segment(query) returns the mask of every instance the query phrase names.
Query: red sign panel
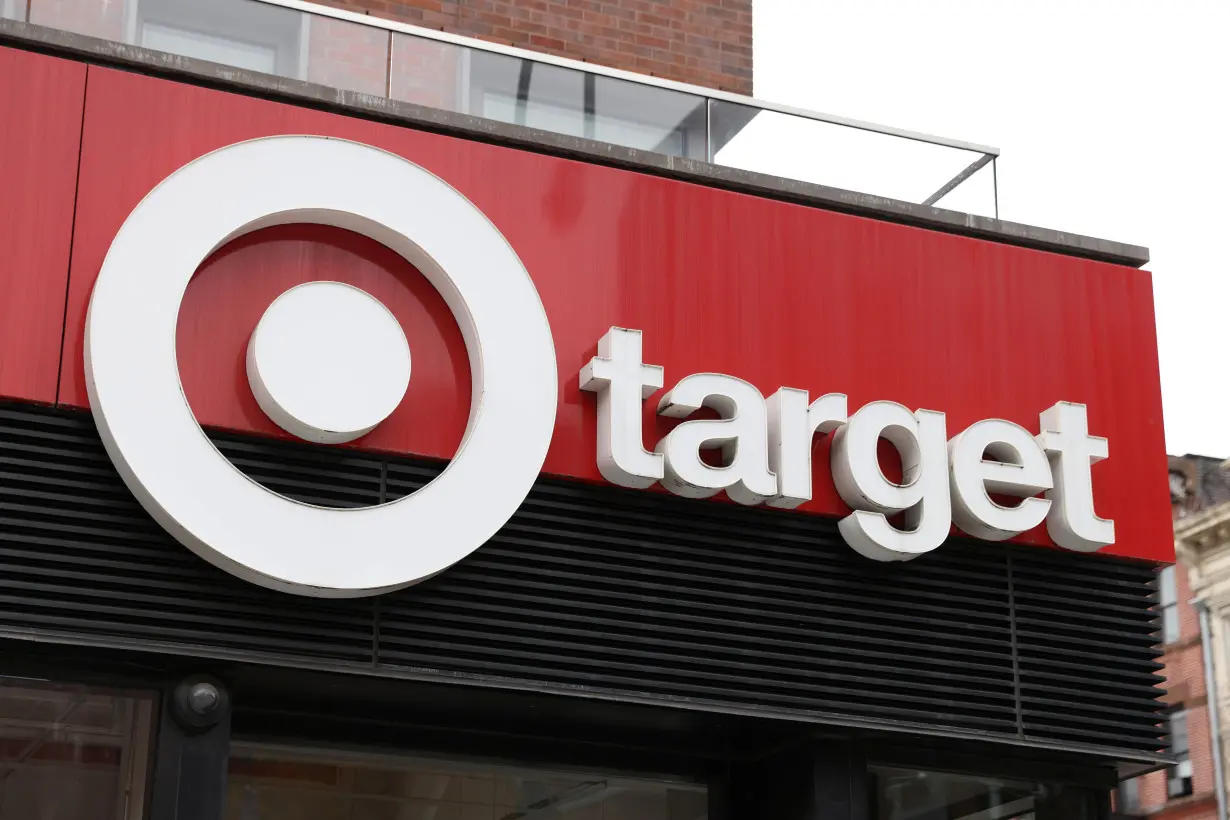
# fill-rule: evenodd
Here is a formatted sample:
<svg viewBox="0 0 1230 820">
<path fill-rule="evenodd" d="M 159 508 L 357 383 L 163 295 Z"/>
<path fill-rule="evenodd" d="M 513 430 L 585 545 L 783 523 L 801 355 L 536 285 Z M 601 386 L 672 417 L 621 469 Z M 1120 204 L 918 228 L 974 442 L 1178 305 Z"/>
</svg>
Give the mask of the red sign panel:
<svg viewBox="0 0 1230 820">
<path fill-rule="evenodd" d="M 85 65 L 0 47 L 0 395 L 54 404 L 56 396 L 64 302 L 67 280 L 86 73 Z"/>
<path fill-rule="evenodd" d="M 621 170 L 382 124 L 105 69 L 89 68 L 58 400 L 86 407 L 81 339 L 92 285 L 120 224 L 149 190 L 182 165 L 221 146 L 268 135 L 309 134 L 353 139 L 393 152 L 434 173 L 469 198 L 503 233 L 533 278 L 550 322 L 559 366 L 560 402 L 546 473 L 597 482 L 595 397 L 578 389 L 578 372 L 595 355 L 597 340 L 613 326 L 642 330 L 645 362 L 664 367 L 666 389 L 688 374 L 710 372 L 738 376 L 768 395 L 783 386 L 848 395 L 851 412 L 869 401 L 887 400 L 946 413 L 950 436 L 981 418 L 1007 419 L 1037 434 L 1040 413 L 1060 401 L 1087 404 L 1090 433 L 1109 440 L 1109 458 L 1092 466 L 1096 513 L 1115 520 L 1117 542 L 1105 552 L 1169 562 L 1173 555 L 1150 274 L 1144 271 L 837 213 Z M 276 296 L 301 281 L 331 279 L 359 285 L 387 305 L 405 328 L 415 362 L 407 398 L 390 418 L 352 447 L 451 458 L 463 434 L 470 401 L 470 374 L 462 337 L 442 299 L 409 263 L 372 241 L 335 229 L 292 225 L 258 232 L 226 246 L 200 269 L 180 313 L 177 342 L 184 389 L 201 424 L 283 436 L 255 404 L 244 369 L 246 346 L 258 319 Z M 847 515 L 828 474 L 827 437 L 816 439 L 813 497 L 800 512 Z M 656 416 L 656 397 L 645 405 L 645 443 L 651 448 L 676 422 Z M 12 272 L 0 271 L 0 295 L 7 300 L 19 291 Z M 1040 527 L 1016 540 L 1048 545 Z M 58 88 L 48 106 L 72 93 Z"/>
</svg>

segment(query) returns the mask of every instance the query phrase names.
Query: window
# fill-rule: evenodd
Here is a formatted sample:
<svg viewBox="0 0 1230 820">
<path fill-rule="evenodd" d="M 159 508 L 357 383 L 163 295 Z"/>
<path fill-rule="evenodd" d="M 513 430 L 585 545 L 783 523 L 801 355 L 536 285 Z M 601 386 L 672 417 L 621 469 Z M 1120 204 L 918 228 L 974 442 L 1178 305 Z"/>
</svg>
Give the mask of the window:
<svg viewBox="0 0 1230 820">
<path fill-rule="evenodd" d="M 275 73 L 277 49 L 260 45 L 150 22 L 145 22 L 141 30 L 141 44 L 148 48 L 265 73 Z"/>
<path fill-rule="evenodd" d="M 237 743 L 231 749 L 224 820 L 393 820 L 403 818 L 431 818 L 435 820 L 549 820 L 706 820 L 707 796 L 703 786 L 601 773 L 563 772 L 497 765 L 348 752 L 331 752 Z"/>
<path fill-rule="evenodd" d="M 873 794 L 873 819 L 881 820 L 1033 820 L 1038 790 L 1032 783 L 1000 779 L 904 769 L 875 767 L 871 770 Z"/>
<path fill-rule="evenodd" d="M 1162 625 L 1162 644 L 1172 644 L 1180 638 L 1179 617 L 1177 602 L 1176 567 L 1172 565 L 1164 568 L 1159 572 L 1160 606 Z"/>
<path fill-rule="evenodd" d="M 1187 485 L 1186 477 L 1181 472 L 1169 472 L 1169 483 L 1172 502 L 1177 502 L 1181 501 L 1186 497 Z"/>
<path fill-rule="evenodd" d="M 1177 711 L 1170 714 L 1169 721 L 1171 740 L 1171 752 L 1178 761 L 1167 769 L 1167 793 L 1170 798 L 1177 798 L 1192 794 L 1192 766 L 1189 755 L 1187 711 Z"/>
<path fill-rule="evenodd" d="M 1134 778 L 1120 783 L 1115 796 L 1115 810 L 1118 815 L 1125 816 L 1135 816 L 1140 810 L 1139 787 L 1139 780 Z"/>
<path fill-rule="evenodd" d="M 211 0 L 205 3 L 187 0 L 128 0 L 135 9 L 133 40 L 136 45 L 255 71 L 299 78 L 304 70 L 301 61 L 304 57 L 302 16 L 289 10 L 243 0 Z"/>
<path fill-rule="evenodd" d="M 59 820 L 140 820 L 144 815 L 152 720 L 152 699 L 73 687 L 46 686 L 0 679 L 0 820 L 31 820 L 38 817 Z"/>
<path fill-rule="evenodd" d="M 19 20 L 25 20 L 26 6 L 25 0 L 0 0 L 0 18 L 5 18 Z"/>
</svg>

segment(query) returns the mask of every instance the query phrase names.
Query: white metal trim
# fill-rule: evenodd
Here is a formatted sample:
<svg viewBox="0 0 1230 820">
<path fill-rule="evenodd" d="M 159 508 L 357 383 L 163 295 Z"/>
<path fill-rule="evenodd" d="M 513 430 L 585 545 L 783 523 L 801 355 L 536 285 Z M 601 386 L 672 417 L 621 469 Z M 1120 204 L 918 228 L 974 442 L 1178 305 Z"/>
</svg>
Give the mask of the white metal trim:
<svg viewBox="0 0 1230 820">
<path fill-rule="evenodd" d="M 472 38 L 300 0 L 256 0 L 264 3 L 310 14 L 323 16 L 474 49 L 609 77 L 647 86 L 686 93 L 702 97 L 851 128 L 998 157 L 1001 151 L 994 147 L 922 133 L 771 102 L 733 93 L 660 78 Z"/>
</svg>

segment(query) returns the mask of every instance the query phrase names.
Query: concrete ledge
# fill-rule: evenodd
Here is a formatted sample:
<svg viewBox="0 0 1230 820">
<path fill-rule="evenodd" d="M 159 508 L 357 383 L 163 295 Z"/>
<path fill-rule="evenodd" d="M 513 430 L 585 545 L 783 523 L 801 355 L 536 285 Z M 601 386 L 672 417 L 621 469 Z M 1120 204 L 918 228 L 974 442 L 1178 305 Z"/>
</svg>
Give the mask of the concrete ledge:
<svg viewBox="0 0 1230 820">
<path fill-rule="evenodd" d="M 682 180 L 698 184 L 945 232 L 1139 268 L 1149 262 L 1149 251 L 1143 247 L 1010 222 L 710 164 L 702 161 L 668 156 L 388 99 L 206 62 L 21 22 L 0 19 L 0 45 L 56 55 L 254 96 L 456 136 Z"/>
</svg>

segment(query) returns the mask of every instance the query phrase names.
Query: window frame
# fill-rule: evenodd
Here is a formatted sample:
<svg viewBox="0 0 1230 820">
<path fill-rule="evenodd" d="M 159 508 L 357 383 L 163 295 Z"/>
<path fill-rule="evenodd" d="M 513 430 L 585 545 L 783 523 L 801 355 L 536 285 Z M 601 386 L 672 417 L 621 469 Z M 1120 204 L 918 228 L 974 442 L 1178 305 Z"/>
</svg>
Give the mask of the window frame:
<svg viewBox="0 0 1230 820">
<path fill-rule="evenodd" d="M 1139 792 L 1140 777 L 1123 780 L 1116 789 L 1115 810 L 1117 814 L 1128 817 L 1134 817 L 1138 815 L 1140 810 L 1140 796 Z"/>
<path fill-rule="evenodd" d="M 1181 626 L 1178 608 L 1178 589 L 1177 580 L 1178 564 L 1173 564 L 1161 568 L 1158 572 L 1158 579 L 1159 601 L 1157 609 L 1159 615 L 1160 625 L 1159 637 L 1161 645 L 1166 646 L 1179 642 L 1181 636 Z"/>
<path fill-rule="evenodd" d="M 1171 744 L 1171 753 L 1176 762 L 1166 767 L 1166 781 L 1167 801 L 1189 796 L 1194 793 L 1190 747 L 1189 709 L 1179 707 L 1167 713 L 1167 727 Z M 1182 723 L 1182 733 L 1176 732 L 1176 723 Z M 1176 742 L 1176 738 L 1182 736 L 1182 747 Z"/>
</svg>

